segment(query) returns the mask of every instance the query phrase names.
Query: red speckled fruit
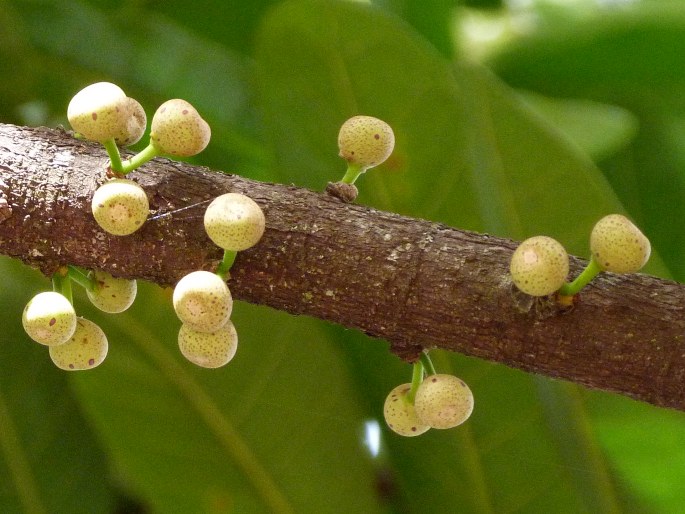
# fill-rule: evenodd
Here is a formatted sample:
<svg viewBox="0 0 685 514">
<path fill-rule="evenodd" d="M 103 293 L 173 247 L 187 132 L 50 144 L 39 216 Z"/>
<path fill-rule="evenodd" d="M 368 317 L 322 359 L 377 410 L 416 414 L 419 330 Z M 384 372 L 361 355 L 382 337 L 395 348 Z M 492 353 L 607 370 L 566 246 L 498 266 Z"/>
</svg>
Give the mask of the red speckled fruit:
<svg viewBox="0 0 685 514">
<path fill-rule="evenodd" d="M 416 414 L 419 420 L 432 428 L 445 429 L 456 427 L 466 421 L 470 416 L 473 410 L 474 404 L 473 394 L 467 384 L 455 376 L 444 374 L 435 374 L 425 378 L 417 390 L 415 401 Z"/>
<path fill-rule="evenodd" d="M 109 233 L 120 236 L 128 235 L 136 231 L 143 225 L 149 214 L 149 202 L 144 190 L 137 184 L 131 180 L 125 179 L 113 179 L 100 186 L 94 193 L 91 206 L 93 215 L 99 226 Z"/>
<path fill-rule="evenodd" d="M 647 237 L 629 220 L 624 216 L 617 213 L 606 216 L 596 223 L 591 233 L 590 242 L 591 251 L 594 259 L 602 270 L 620 273 L 633 273 L 639 271 L 647 262 L 651 253 L 651 245 Z"/>
<path fill-rule="evenodd" d="M 351 164 L 358 166 L 365 169 L 377 166 L 386 160 L 394 150 L 395 137 L 391 127 L 385 121 L 369 116 L 356 116 L 345 121 L 340 130 L 338 137 L 339 155 Z"/>
<path fill-rule="evenodd" d="M 242 251 L 255 245 L 263 235 L 265 228 L 265 218 L 263 212 L 257 203 L 247 196 L 236 193 L 228 193 L 215 198 L 207 208 L 204 217 L 204 227 L 211 240 L 221 248 L 233 251 Z"/>
<path fill-rule="evenodd" d="M 389 428 L 399 435 L 410 437 L 421 435 L 431 428 L 427 425 L 423 424 L 417 417 L 414 406 L 408 401 L 407 396 L 411 389 L 411 383 L 406 383 L 396 387 L 390 392 L 385 401 L 384 406 L 384 417 Z"/>
<path fill-rule="evenodd" d="M 77 327 L 72 337 L 64 344 L 50 347 L 49 351 L 51 359 L 56 366 L 64 370 L 71 371 L 92 369 L 103 362 L 108 352 L 108 341 L 105 334 L 99 326 L 89 320 L 82 318 L 78 318 Z"/>
<path fill-rule="evenodd" d="M 181 353 L 190 361 L 199 366 L 207 368 L 215 368 L 220 367 L 228 363 L 235 355 L 238 343 L 238 337 L 233 323 L 229 320 L 223 327 L 212 333 L 196 331 L 184 324 L 179 331 L 178 342 Z"/>
<path fill-rule="evenodd" d="M 205 149 L 211 139 L 211 128 L 192 105 L 183 99 L 173 99 L 162 104 L 154 114 L 151 125 L 151 143 L 162 153 L 173 156 L 186 157 L 198 154 Z"/>
<path fill-rule="evenodd" d="M 40 293 L 33 297 L 25 307 L 22 317 L 22 323 L 26 332 L 34 341 L 47 346 L 59 345 L 63 344 L 70 339 L 76 330 L 77 318 L 73 307 L 67 298 L 59 293 L 50 291 Z"/>
<path fill-rule="evenodd" d="M 184 324 L 196 331 L 205 332 L 213 332 L 224 326 L 228 321 L 232 312 L 233 300 L 228 287 L 222 278 L 215 274 L 207 271 L 195 271 L 183 277 L 175 287 L 173 295 L 173 304 L 176 314 Z"/>
<path fill-rule="evenodd" d="M 556 292 L 564 283 L 569 272 L 569 260 L 567 252 L 559 242 L 547 236 L 535 236 L 522 242 L 512 256 L 510 264 L 510 271 L 513 282 L 524 293 L 534 296 L 545 296 Z"/>
</svg>

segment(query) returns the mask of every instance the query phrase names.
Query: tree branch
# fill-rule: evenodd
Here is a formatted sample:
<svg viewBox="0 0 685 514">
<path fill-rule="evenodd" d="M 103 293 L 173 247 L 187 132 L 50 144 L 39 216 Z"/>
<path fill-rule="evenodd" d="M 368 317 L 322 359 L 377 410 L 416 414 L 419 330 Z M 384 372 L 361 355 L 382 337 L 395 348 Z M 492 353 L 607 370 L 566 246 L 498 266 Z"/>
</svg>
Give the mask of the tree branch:
<svg viewBox="0 0 685 514">
<path fill-rule="evenodd" d="M 50 274 L 62 263 L 104 269 L 115 275 L 170 285 L 192 270 L 212 268 L 222 256 L 205 235 L 201 221 L 205 203 L 166 216 L 154 217 L 209 200 L 227 191 L 245 192 L 264 208 L 268 227 L 260 244 L 238 255 L 229 285 L 236 298 L 338 323 L 390 341 L 393 352 L 410 360 L 423 348 L 437 347 L 507 364 L 513 367 L 628 395 L 654 404 L 685 410 L 685 286 L 639 274 L 622 276 L 605 273 L 582 293 L 582 299 L 572 311 L 562 312 L 552 302 L 536 301 L 515 291 L 508 277 L 508 265 L 515 241 L 458 230 L 446 226 L 344 203 L 328 195 L 284 185 L 262 183 L 160 159 L 131 174 L 147 190 L 153 215 L 138 233 L 125 237 L 108 236 L 95 224 L 90 211 L 90 200 L 96 187 L 105 180 L 106 155 L 100 146 L 78 141 L 62 131 L 0 125 L 0 251 Z M 576 274 L 584 261 L 572 258 L 572 270 Z"/>
</svg>

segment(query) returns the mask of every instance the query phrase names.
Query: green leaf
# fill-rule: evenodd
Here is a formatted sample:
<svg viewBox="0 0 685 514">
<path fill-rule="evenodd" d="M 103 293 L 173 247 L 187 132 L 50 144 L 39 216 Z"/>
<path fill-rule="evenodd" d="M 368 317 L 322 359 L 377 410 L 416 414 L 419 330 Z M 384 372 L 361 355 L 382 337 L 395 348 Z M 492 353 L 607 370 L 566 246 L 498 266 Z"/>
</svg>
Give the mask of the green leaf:
<svg viewBox="0 0 685 514">
<path fill-rule="evenodd" d="M 511 41 L 490 57 L 488 64 L 511 85 L 545 94 L 589 99 L 621 106 L 632 111 L 640 126 L 632 145 L 601 162 L 607 177 L 627 209 L 649 237 L 668 267 L 671 276 L 682 281 L 685 276 L 685 228 L 678 222 L 682 218 L 680 207 L 685 199 L 685 161 L 683 157 L 681 125 L 684 114 L 682 92 L 685 87 L 685 69 L 682 65 L 682 56 L 685 49 L 685 6 L 680 2 L 637 2 L 619 9 L 599 10 L 592 15 L 545 20 L 544 12 L 536 13 L 540 20 L 539 29 L 530 31 Z"/>
<path fill-rule="evenodd" d="M 595 432 L 618 474 L 636 497 L 642 499 L 643 504 L 650 505 L 654 512 L 677 512 L 683 505 L 682 478 L 685 474 L 685 415 L 681 412 L 663 409 L 614 395 L 592 393 L 587 403 Z"/>
<path fill-rule="evenodd" d="M 685 118 L 677 116 L 658 107 L 653 107 L 646 116 L 640 115 L 640 129 L 632 145 L 602 163 L 606 175 L 639 221 L 652 243 L 664 260 L 672 277 L 681 281 L 685 279 L 685 225 L 682 221 L 682 206 L 685 201 L 685 146 L 683 142 Z"/>
<path fill-rule="evenodd" d="M 436 49 L 447 58 L 454 58 L 453 18 L 453 14 L 459 2 L 458 0 L 381 0 L 373 3 L 381 4 L 404 18 L 420 34 L 434 45 Z"/>
<path fill-rule="evenodd" d="M 166 0 L 153 5 L 155 14 L 169 17 L 193 32 L 218 43 L 225 47 L 247 54 L 251 53 L 254 37 L 261 18 L 271 6 L 277 4 L 279 0 L 257 0 L 225 2 L 218 2 L 214 0 L 197 0 L 190 2 L 183 0 Z M 102 0 L 89 0 L 92 5 L 100 5 Z M 114 0 L 113 5 L 118 6 L 121 2 Z"/>
<path fill-rule="evenodd" d="M 3 307 L 3 329 L 0 357 L 2 368 L 0 376 L 0 509 L 4 512 L 46 513 L 58 512 L 81 513 L 106 512 L 112 509 L 115 499 L 109 481 L 109 472 L 106 459 L 72 394 L 67 375 L 52 364 L 46 347 L 30 340 L 23 331 L 21 321 L 23 307 L 33 294 L 39 292 L 36 286 L 50 287 L 48 280 L 38 281 L 35 273 L 31 273 L 19 263 L 4 257 L 0 260 L 0 269 L 4 278 L 0 294 L 0 303 Z"/>
<path fill-rule="evenodd" d="M 303 7 L 297 3 L 287 3 L 268 20 L 257 54 L 260 96 L 282 180 L 295 180 L 321 190 L 327 181 L 341 177 L 343 168 L 335 146 L 338 126 L 353 114 L 370 114 L 386 120 L 394 129 L 397 142 L 394 154 L 387 163 L 369 172 L 359 180 L 363 203 L 374 197 L 379 207 L 434 219 L 470 229 L 487 230 L 502 236 L 523 237 L 543 233 L 561 238 L 571 251 L 585 253 L 589 229 L 603 213 L 622 210 L 611 188 L 585 155 L 544 123 L 537 120 L 515 96 L 480 67 L 459 64 L 454 69 L 428 46 L 395 20 L 363 6 L 334 4 Z M 281 113 L 300 113 L 288 117 Z"/>
<path fill-rule="evenodd" d="M 115 461 L 138 493 L 160 512 L 335 512 L 343 503 L 353 512 L 376 512 L 373 469 L 357 435 L 363 418 L 335 347 L 331 345 L 315 323 L 256 307 L 236 306 L 233 317 L 240 339 L 237 357 L 225 367 L 215 370 L 201 369 L 184 360 L 176 344 L 180 324 L 172 311 L 169 293 L 141 283 L 139 297 L 131 310 L 113 319 L 84 308 L 95 321 L 99 319 L 110 340 L 110 353 L 96 373 L 82 373 L 74 378 L 78 393 Z"/>
<path fill-rule="evenodd" d="M 254 128 L 254 111 L 250 109 L 249 60 L 244 56 L 198 35 L 157 13 L 135 8 L 119 13 L 107 13 L 80 0 L 69 2 L 24 0 L 12 4 L 21 17 L 23 32 L 31 45 L 42 49 L 53 58 L 90 72 L 90 82 L 101 80 L 115 80 L 130 95 L 136 97 L 138 91 L 145 91 L 145 98 L 140 98 L 150 120 L 158 105 L 170 98 L 183 98 L 191 102 L 213 127 L 212 146 L 202 157 L 209 163 L 222 162 L 225 167 L 248 166 L 260 170 L 267 158 L 258 143 Z M 89 83 L 84 76 L 82 82 L 72 86 L 71 96 Z M 63 100 L 62 109 L 66 109 L 70 96 Z M 148 106 L 147 99 L 159 102 Z"/>
<path fill-rule="evenodd" d="M 620 107 L 587 100 L 551 98 L 523 91 L 522 98 L 535 111 L 542 115 L 549 124 L 553 126 L 575 143 L 586 154 L 592 157 L 593 161 L 597 162 L 612 156 L 627 148 L 637 134 L 639 122 L 636 116 L 628 110 Z"/>
<path fill-rule="evenodd" d="M 677 434 L 682 428 L 678 414 L 669 425 L 652 410 L 635 409 L 630 401 L 618 411 L 613 396 L 580 394 L 558 383 L 461 356 L 435 355 L 439 370 L 462 376 L 477 394 L 473 418 L 457 430 L 432 431 L 417 439 L 403 439 L 382 428 L 380 452 L 375 457 L 363 446 L 362 429 L 376 421 L 383 427 L 382 404 L 389 389 L 409 378 L 412 370 L 389 353 L 385 344 L 326 324 L 240 304 L 234 315 L 241 342 L 235 361 L 220 370 L 200 370 L 182 360 L 175 345 L 177 326 L 167 293 L 144 285 L 133 311 L 113 318 L 95 312 L 77 294 L 77 309 L 102 324 L 110 339 L 110 354 L 104 364 L 92 372 L 67 376 L 81 405 L 75 406 L 62 373 L 53 369 L 43 349 L 29 343 L 12 347 L 12 331 L 21 331 L 17 316 L 36 282 L 13 262 L 2 295 L 7 299 L 1 352 L 0 399 L 7 398 L 21 442 L 34 442 L 33 434 L 55 433 L 49 407 L 86 413 L 123 487 L 144 499 L 154 512 L 271 512 L 291 508 L 298 512 L 538 512 L 675 511 L 683 504 Z M 181 96 L 194 101 L 213 126 L 214 140 L 203 161 L 231 171 L 249 169 L 252 176 L 320 189 L 345 172 L 335 144 L 339 124 L 354 113 L 381 116 L 395 127 L 398 147 L 389 162 L 359 179 L 360 203 L 459 226 L 519 238 L 543 232 L 561 239 L 572 252 L 585 255 L 588 230 L 599 215 L 621 209 L 611 188 L 576 143 L 568 140 L 501 82 L 479 66 L 450 63 L 408 25 L 375 7 L 333 2 L 288 2 L 272 11 L 257 37 L 256 63 L 245 57 L 251 44 L 220 33 L 226 10 L 213 1 L 193 4 L 185 20 L 176 1 L 159 7 L 145 2 L 24 1 L 4 2 L 0 17 L 19 32 L 2 33 L 0 53 L 11 65 L 13 80 L 0 87 L 0 106 L 11 110 L 18 99 L 44 101 L 61 117 L 70 93 L 92 80 L 112 79 L 146 103 Z M 633 142 L 645 148 L 654 142 L 643 135 L 656 126 L 654 150 L 667 150 L 674 165 L 683 156 L 673 143 L 682 129 L 680 117 L 658 103 L 644 107 L 646 115 L 658 114 L 658 123 L 644 125 L 645 114 L 634 109 L 644 127 Z M 101 448 L 79 447 L 90 426 L 80 418 L 77 427 L 61 426 L 55 454 L 75 448 L 76 460 L 64 461 L 86 475 L 108 477 Z M 25 454 L 38 491 L 63 485 L 61 464 L 30 448 Z M 618 170 L 609 180 L 624 201 L 636 198 L 661 213 L 654 190 L 641 188 L 642 173 L 626 186 L 626 171 Z M 19 510 L 15 461 L 13 474 L 2 467 L 1 511 Z M 236 33 L 253 35 L 266 1 L 235 4 L 235 16 L 253 12 Z M 78 512 L 53 492 L 37 497 L 49 512 Z M 625 92 L 654 92 L 647 86 L 634 87 L 629 68 L 615 77 Z M 601 149 L 623 146 L 619 116 L 608 125 L 616 137 L 603 140 Z M 657 88 L 655 96 L 679 97 L 678 79 Z M 444 42 L 445 31 L 434 33 L 417 22 L 428 41 Z M 565 67 L 567 75 L 582 59 L 540 63 Z M 581 76 L 610 78 L 580 66 Z M 565 90 L 565 82 L 549 86 L 553 96 Z M 638 430 L 646 416 L 655 416 L 647 431 Z M 92 511 L 108 511 L 107 505 L 91 501 Z M 643 204 L 626 202 L 631 215 Z M 657 165 L 644 170 L 660 178 Z M 673 165 L 668 175 L 675 178 L 681 168 Z M 41 473 L 61 478 L 45 482 Z M 653 458 L 668 453 L 671 460 Z"/>
<path fill-rule="evenodd" d="M 399 437 L 385 427 L 381 416 L 384 398 L 395 385 L 410 381 L 412 367 L 388 355 L 385 348 L 362 336 L 353 337 L 340 333 L 339 340 L 345 347 L 350 369 L 362 374 L 357 387 L 366 394 L 369 409 L 376 412 L 383 429 L 379 464 L 389 467 L 386 473 L 394 479 L 395 495 L 392 499 L 398 511 L 411 512 L 442 513 L 459 506 L 459 513 L 515 512 L 611 512 L 600 508 L 621 503 L 613 487 L 613 479 L 592 435 L 581 429 L 575 417 L 579 412 L 556 414 L 557 426 L 541 398 L 541 390 L 556 387 L 548 380 L 535 380 L 525 373 L 509 370 L 502 366 L 484 363 L 472 358 L 450 356 L 442 352 L 432 352 L 438 371 L 457 375 L 468 383 L 475 395 L 475 409 L 470 419 L 460 427 L 448 430 L 432 430 L 416 438 Z M 544 396 L 551 402 L 567 402 L 567 393 L 549 389 Z M 586 445 L 600 453 L 591 461 L 583 460 Z M 562 448 L 565 438 L 572 438 L 579 446 Z"/>
<path fill-rule="evenodd" d="M 261 102 L 282 180 L 295 180 L 319 189 L 342 168 L 335 146 L 337 129 L 344 119 L 355 114 L 377 115 L 391 124 L 398 140 L 391 160 L 359 179 L 360 202 L 461 226 L 518 238 L 545 232 L 562 240 L 573 252 L 586 251 L 589 229 L 601 215 L 622 209 L 602 174 L 579 148 L 522 103 L 518 96 L 480 67 L 463 64 L 451 65 L 400 23 L 378 11 L 349 3 L 289 2 L 273 12 L 264 27 L 257 54 Z M 465 377 L 477 397 L 475 414 L 463 428 L 439 433 L 435 431 L 410 441 L 389 434 L 387 458 L 401 486 L 399 502 L 415 512 L 440 512 L 457 502 L 464 512 L 498 512 L 505 508 L 535 512 L 558 511 L 561 504 L 567 512 L 616 510 L 621 503 L 614 480 L 591 432 L 575 419 L 584 409 L 550 409 L 553 404 L 572 405 L 574 393 L 505 368 L 458 357 L 442 357 L 440 369 Z M 370 396 L 379 413 L 386 393 L 411 375 L 406 365 L 404 378 L 380 356 L 369 358 L 369 342 L 349 346 L 356 336 L 338 332 L 337 337 L 358 377 L 358 387 Z M 431 484 L 431 502 L 420 495 Z M 572 452 L 573 441 L 582 451 Z M 589 463 L 581 459 L 592 454 Z"/>
<path fill-rule="evenodd" d="M 682 66 L 682 56 L 685 49 L 685 8 L 681 2 L 635 2 L 622 8 L 608 9 L 596 9 L 594 13 L 583 16 L 570 15 L 575 10 L 566 8 L 562 15 L 545 19 L 545 10 L 530 13 L 540 20 L 532 29 L 521 33 L 523 37 L 515 38 L 488 59 L 488 63 L 506 80 L 521 87 L 546 93 L 555 96 L 589 97 L 609 101 L 613 98 L 629 99 L 655 95 L 681 106 L 679 91 L 685 86 L 685 72 Z"/>
</svg>

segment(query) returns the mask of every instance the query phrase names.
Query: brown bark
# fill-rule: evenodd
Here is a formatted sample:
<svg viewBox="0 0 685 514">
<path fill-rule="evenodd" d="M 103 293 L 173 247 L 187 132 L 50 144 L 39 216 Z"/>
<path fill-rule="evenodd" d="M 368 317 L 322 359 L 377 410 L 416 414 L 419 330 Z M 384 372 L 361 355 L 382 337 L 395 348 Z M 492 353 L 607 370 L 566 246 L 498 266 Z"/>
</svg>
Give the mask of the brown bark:
<svg viewBox="0 0 685 514">
<path fill-rule="evenodd" d="M 64 132 L 0 125 L 0 252 L 40 268 L 46 274 L 67 263 L 169 286 L 190 271 L 214 266 L 221 255 L 204 234 L 201 205 L 160 217 L 155 216 L 211 199 L 229 190 L 248 194 L 264 208 L 268 230 L 257 247 L 240 253 L 232 270 L 231 291 L 236 298 L 335 322 L 390 341 L 393 352 L 410 360 L 422 348 L 439 347 L 593 387 L 622 393 L 653 404 L 685 410 L 685 286 L 639 274 L 623 276 L 603 274 L 581 294 L 581 300 L 572 311 L 562 312 L 550 301 L 536 301 L 515 291 L 508 277 L 508 263 L 516 242 L 344 203 L 329 195 L 289 186 L 261 183 L 159 158 L 131 175 L 147 190 L 153 214 L 141 230 L 126 238 L 104 234 L 90 215 L 90 198 L 97 185 L 105 180 L 106 155 L 100 146 L 78 141 Z M 573 258 L 572 268 L 576 273 L 583 261 Z"/>
</svg>

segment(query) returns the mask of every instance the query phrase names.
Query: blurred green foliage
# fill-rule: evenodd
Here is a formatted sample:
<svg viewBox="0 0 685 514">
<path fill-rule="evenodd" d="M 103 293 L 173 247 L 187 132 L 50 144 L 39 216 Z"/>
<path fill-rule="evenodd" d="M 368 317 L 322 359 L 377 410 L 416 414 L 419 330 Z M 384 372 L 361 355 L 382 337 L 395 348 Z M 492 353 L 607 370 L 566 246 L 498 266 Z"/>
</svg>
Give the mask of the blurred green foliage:
<svg viewBox="0 0 685 514">
<path fill-rule="evenodd" d="M 256 179 L 291 183 L 318 190 L 345 171 L 336 149 L 336 131 L 348 116 L 365 113 L 386 119 L 396 131 L 397 147 L 389 162 L 360 178 L 360 204 L 517 239 L 543 233 L 559 238 L 575 254 L 586 255 L 588 230 L 601 214 L 625 211 L 645 229 L 657 253 L 648 272 L 685 280 L 685 233 L 679 212 L 685 193 L 684 96 L 685 4 L 660 0 L 532 2 L 382 0 L 374 3 L 315 0 L 166 1 L 0 0 L 0 122 L 64 126 L 69 97 L 92 81 L 113 80 L 151 112 L 164 100 L 178 96 L 192 102 L 213 127 L 212 144 L 195 162 Z M 321 513 L 678 512 L 685 501 L 685 419 L 683 415 L 458 355 L 435 354 L 437 368 L 464 378 L 474 390 L 477 410 L 464 426 L 405 440 L 387 431 L 382 421 L 382 404 L 389 389 L 410 379 L 411 368 L 388 353 L 386 344 L 338 327 L 245 304 L 236 306 L 234 318 L 241 339 L 237 358 L 224 369 L 200 370 L 183 360 L 176 347 L 177 321 L 170 306 L 170 292 L 145 283 L 131 312 L 108 317 L 91 309 L 83 294 L 76 295 L 77 311 L 103 326 L 111 342 L 106 363 L 91 372 L 67 374 L 52 367 L 45 349 L 29 341 L 20 328 L 21 310 L 32 294 L 49 287 L 48 280 L 18 263 L 3 258 L 0 300 L 3 331 L 0 341 L 0 512 L 314 512 Z"/>
</svg>

